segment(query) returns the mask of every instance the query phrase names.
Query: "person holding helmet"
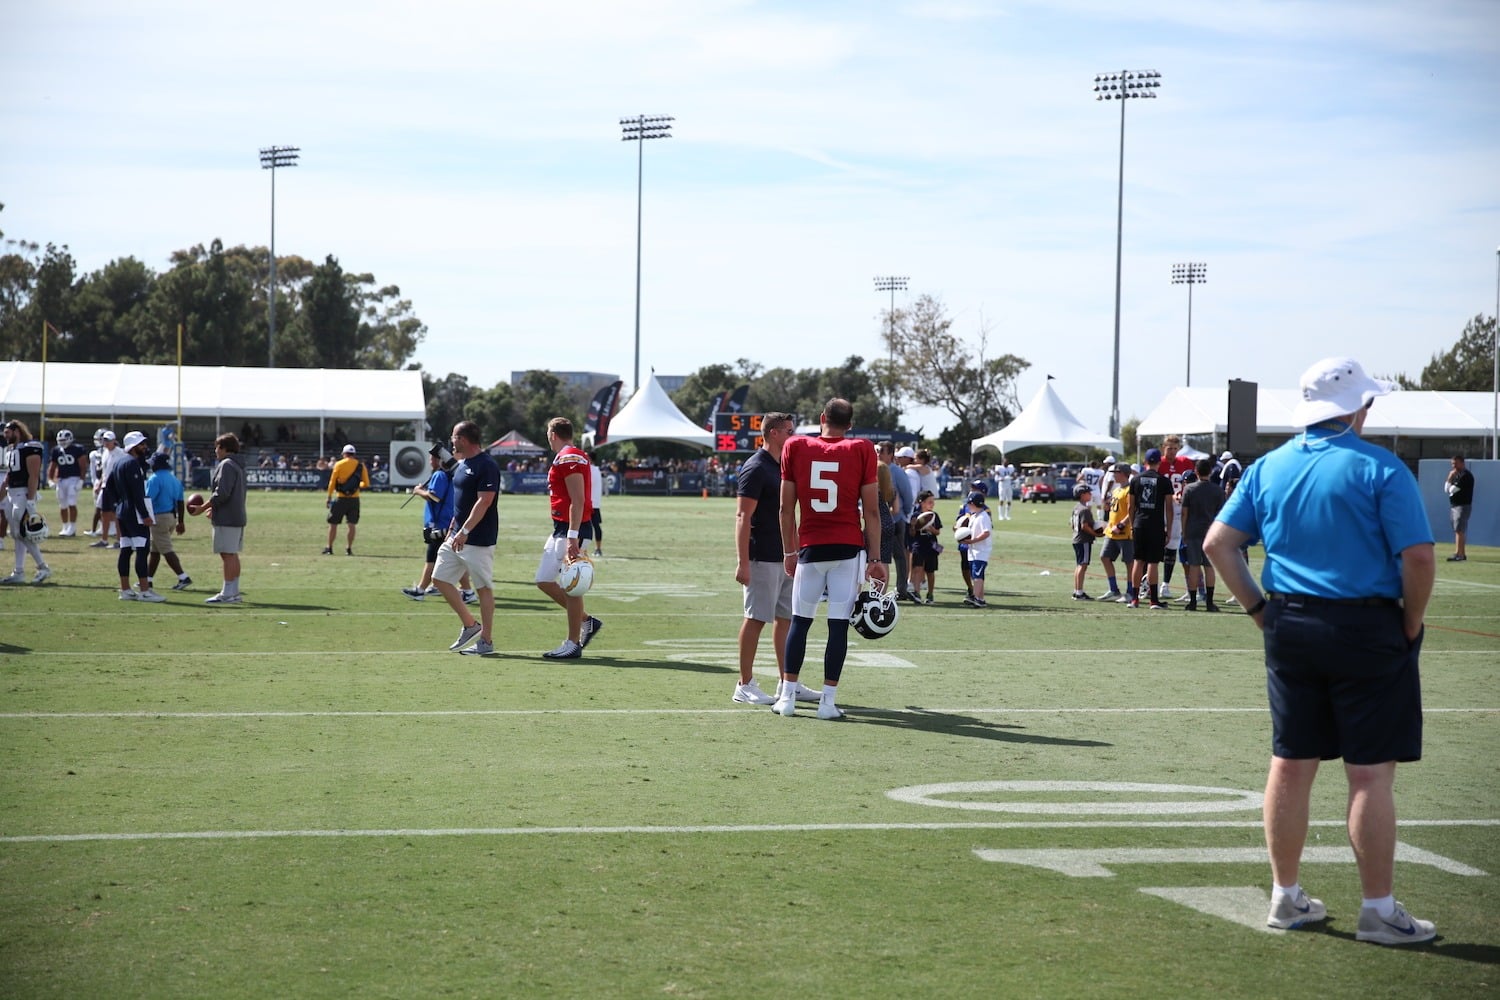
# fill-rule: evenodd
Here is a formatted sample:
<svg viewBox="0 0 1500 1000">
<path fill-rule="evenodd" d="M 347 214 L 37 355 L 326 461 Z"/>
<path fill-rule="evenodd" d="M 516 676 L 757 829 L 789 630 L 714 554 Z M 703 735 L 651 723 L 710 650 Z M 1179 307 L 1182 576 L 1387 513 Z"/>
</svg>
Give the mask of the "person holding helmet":
<svg viewBox="0 0 1500 1000">
<path fill-rule="evenodd" d="M 76 442 L 72 430 L 64 429 L 56 434 L 56 445 L 51 452 L 47 478 L 53 483 L 56 490 L 61 526 L 57 537 L 76 537 L 77 499 L 81 488 L 88 452 L 84 446 Z"/>
<path fill-rule="evenodd" d="M 150 446 L 145 435 L 137 430 L 126 434 L 120 450 L 124 456 L 116 462 L 103 490 L 103 501 L 114 513 L 119 529 L 119 551 L 117 566 L 120 581 L 119 600 L 161 603 L 166 599 L 151 588 L 148 567 L 151 529 L 156 519 L 145 487 L 148 471 L 146 456 Z M 133 554 L 139 590 L 133 588 L 129 580 Z"/>
<path fill-rule="evenodd" d="M 31 582 L 39 584 L 50 576 L 51 572 L 41 554 L 38 535 L 45 533 L 45 524 L 36 513 L 36 501 L 41 482 L 44 446 L 31 438 L 30 431 L 23 422 L 12 419 L 4 425 L 3 433 L 6 449 L 7 511 L 10 531 L 16 542 L 14 573 L 0 581 L 13 584 L 26 582 L 24 571 L 24 557 L 29 551 L 36 566 L 36 573 Z"/>
</svg>

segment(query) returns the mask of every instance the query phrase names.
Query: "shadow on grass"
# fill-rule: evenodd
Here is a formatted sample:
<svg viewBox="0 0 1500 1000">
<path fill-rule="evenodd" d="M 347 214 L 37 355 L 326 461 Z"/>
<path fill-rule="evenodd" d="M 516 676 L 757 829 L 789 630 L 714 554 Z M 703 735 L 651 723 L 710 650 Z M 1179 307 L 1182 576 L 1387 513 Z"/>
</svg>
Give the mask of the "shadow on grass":
<svg viewBox="0 0 1500 1000">
<path fill-rule="evenodd" d="M 32 651 L 30 647 L 19 646 L 7 643 L 0 643 L 0 654 L 26 654 Z"/>
<path fill-rule="evenodd" d="M 1490 944 L 1449 942 L 1440 931 L 1438 936 L 1430 941 L 1418 944 L 1397 946 L 1361 945 L 1375 948 L 1386 947 L 1391 951 L 1414 952 L 1487 965 L 1500 965 L 1500 946 Z M 1293 933 L 1320 934 L 1352 943 L 1357 941 L 1355 931 L 1340 929 L 1336 923 L 1331 921 L 1301 928 Z"/>
<path fill-rule="evenodd" d="M 960 714 L 934 712 L 913 708 L 902 710 L 851 707 L 841 706 L 851 712 L 844 721 L 859 724 L 869 724 L 959 737 L 1041 745 L 1097 748 L 1114 746 L 1108 742 L 1054 737 L 1027 732 L 1017 724 L 1003 725 Z"/>
</svg>

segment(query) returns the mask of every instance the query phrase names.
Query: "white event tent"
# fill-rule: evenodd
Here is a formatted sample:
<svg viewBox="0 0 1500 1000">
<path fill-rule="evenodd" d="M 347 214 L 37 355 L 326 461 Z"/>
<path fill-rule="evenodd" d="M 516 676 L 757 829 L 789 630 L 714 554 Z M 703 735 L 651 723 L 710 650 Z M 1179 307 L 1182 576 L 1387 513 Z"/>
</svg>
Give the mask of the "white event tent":
<svg viewBox="0 0 1500 1000">
<path fill-rule="evenodd" d="M 426 410 L 420 370 L 399 371 L 261 368 L 118 364 L 0 362 L 0 414 L 45 413 L 48 418 L 72 416 L 173 419 L 177 416 L 227 419 L 296 417 L 335 420 L 414 421 L 422 426 Z"/>
<path fill-rule="evenodd" d="M 654 439 L 711 448 L 714 442 L 713 434 L 687 417 L 671 400 L 653 373 L 609 423 L 607 445 L 634 439 Z"/>
<path fill-rule="evenodd" d="M 1483 438 L 1492 434 L 1494 396 L 1487 392 L 1431 391 L 1399 391 L 1378 398 L 1366 418 L 1364 436 L 1419 438 L 1448 437 Z M 1138 433 L 1142 439 L 1172 434 L 1223 435 L 1228 431 L 1228 387 L 1177 387 L 1139 424 Z M 1301 397 L 1299 389 L 1257 388 L 1257 433 L 1264 435 L 1292 435 L 1303 429 L 1292 422 L 1292 414 Z"/>
<path fill-rule="evenodd" d="M 1080 448 L 1101 448 L 1121 452 L 1124 444 L 1118 439 L 1089 429 L 1076 419 L 1056 393 L 1049 377 L 1015 419 L 1003 429 L 971 441 L 971 454 L 987 447 L 995 448 L 1003 454 L 1033 445 L 1056 445 Z"/>
</svg>

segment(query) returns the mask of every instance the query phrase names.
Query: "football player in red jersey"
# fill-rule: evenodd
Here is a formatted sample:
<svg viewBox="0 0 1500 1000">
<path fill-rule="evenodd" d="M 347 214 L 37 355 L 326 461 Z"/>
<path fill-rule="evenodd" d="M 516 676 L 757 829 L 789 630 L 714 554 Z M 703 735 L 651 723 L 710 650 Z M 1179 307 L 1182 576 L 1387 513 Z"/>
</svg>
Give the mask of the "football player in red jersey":
<svg viewBox="0 0 1500 1000">
<path fill-rule="evenodd" d="M 780 514 L 785 572 L 793 577 L 793 617 L 787 640 L 783 696 L 771 707 L 784 717 L 795 714 L 795 693 L 811 625 L 820 599 L 827 593 L 828 638 L 824 661 L 824 685 L 817 714 L 819 719 L 836 719 L 843 716 L 834 701 L 845 657 L 850 617 L 865 574 L 883 584 L 888 580 L 885 568 L 879 561 L 881 532 L 878 504 L 877 455 L 869 440 L 845 437 L 854 420 L 850 402 L 834 397 L 820 414 L 821 436 L 791 436 L 783 449 Z"/>
<path fill-rule="evenodd" d="M 568 596 L 556 580 L 564 562 L 571 562 L 580 557 L 580 526 L 590 520 L 592 509 L 590 463 L 587 454 L 573 445 L 573 424 L 567 417 L 553 417 L 547 424 L 548 445 L 556 452 L 547 474 L 553 530 L 546 544 L 535 577 L 537 587 L 567 611 L 568 635 L 562 645 L 542 656 L 551 659 L 572 659 L 580 657 L 583 649 L 602 628 L 600 620 L 586 615 L 582 597 Z"/>
</svg>

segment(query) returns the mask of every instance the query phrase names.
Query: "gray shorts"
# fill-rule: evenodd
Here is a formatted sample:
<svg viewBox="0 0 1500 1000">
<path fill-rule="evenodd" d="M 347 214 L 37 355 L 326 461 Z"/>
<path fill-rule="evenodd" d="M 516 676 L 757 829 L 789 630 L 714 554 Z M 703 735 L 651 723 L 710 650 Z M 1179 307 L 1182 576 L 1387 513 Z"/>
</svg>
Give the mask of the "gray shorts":
<svg viewBox="0 0 1500 1000">
<path fill-rule="evenodd" d="M 242 550 L 244 526 L 223 526 L 213 525 L 213 534 L 212 551 L 217 554 L 237 554 Z"/>
<path fill-rule="evenodd" d="M 744 617 L 762 622 L 770 622 L 777 618 L 790 619 L 792 615 L 792 600 L 793 578 L 786 574 L 783 562 L 752 561 L 750 563 L 750 584 L 744 587 Z"/>
<path fill-rule="evenodd" d="M 1466 533 L 1471 510 L 1471 505 L 1450 506 L 1450 520 L 1455 533 Z"/>
</svg>

